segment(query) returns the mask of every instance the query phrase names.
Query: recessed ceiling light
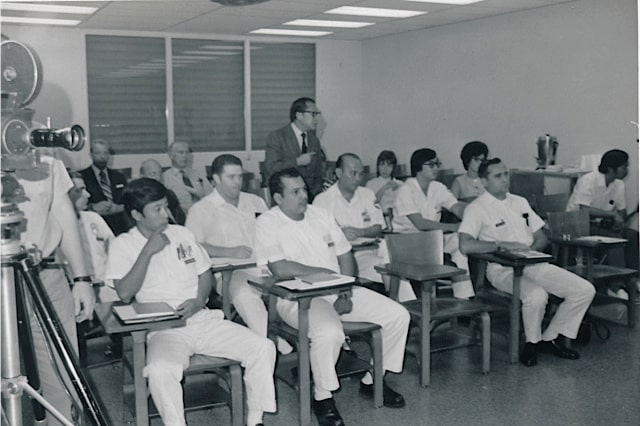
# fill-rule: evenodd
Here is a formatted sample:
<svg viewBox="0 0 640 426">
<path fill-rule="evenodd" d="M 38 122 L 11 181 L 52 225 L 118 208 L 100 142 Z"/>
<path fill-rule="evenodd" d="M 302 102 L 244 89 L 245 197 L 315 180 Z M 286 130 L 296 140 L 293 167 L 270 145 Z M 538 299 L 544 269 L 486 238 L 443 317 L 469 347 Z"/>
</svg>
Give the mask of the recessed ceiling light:
<svg viewBox="0 0 640 426">
<path fill-rule="evenodd" d="M 457 5 L 466 5 L 483 1 L 485 0 L 403 0 L 406 1 L 418 2 L 427 3 L 446 4 Z"/>
<path fill-rule="evenodd" d="M 322 20 L 302 19 L 298 19 L 284 23 L 284 25 L 304 26 L 323 27 L 346 28 L 360 28 L 365 27 L 370 25 L 374 25 L 374 23 L 365 22 L 345 21 Z"/>
<path fill-rule="evenodd" d="M 89 15 L 95 12 L 99 8 L 95 7 L 88 7 L 74 6 L 58 5 L 44 4 L 40 2 L 36 4 L 30 3 L 17 3 L 3 2 L 1 8 L 2 10 L 21 11 L 26 11 L 44 13 L 55 13 L 78 14 L 85 14 Z"/>
<path fill-rule="evenodd" d="M 406 18 L 426 14 L 426 11 L 418 11 L 394 9 L 373 8 L 363 7 L 343 6 L 341 7 L 329 10 L 323 13 L 332 14 L 352 15 L 359 16 L 381 17 L 394 18 Z"/>
<path fill-rule="evenodd" d="M 78 20 L 58 19 L 38 18 L 16 17 L 8 17 L 0 16 L 0 22 L 8 23 L 23 24 L 31 24 L 52 25 L 73 26 L 77 25 L 82 21 Z"/>
<path fill-rule="evenodd" d="M 250 32 L 254 34 L 277 35 L 305 36 L 310 37 L 317 37 L 332 34 L 332 32 L 324 31 L 316 31 L 296 30 L 274 29 L 257 29 Z"/>
</svg>

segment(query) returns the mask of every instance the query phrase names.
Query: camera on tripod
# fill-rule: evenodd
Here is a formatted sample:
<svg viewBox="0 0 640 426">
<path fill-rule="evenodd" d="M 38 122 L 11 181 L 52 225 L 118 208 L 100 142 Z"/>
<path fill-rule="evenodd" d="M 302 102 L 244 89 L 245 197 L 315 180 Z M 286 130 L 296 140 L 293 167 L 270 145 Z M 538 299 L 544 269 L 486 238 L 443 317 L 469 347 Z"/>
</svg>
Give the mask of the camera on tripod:
<svg viewBox="0 0 640 426">
<path fill-rule="evenodd" d="M 1 43 L 2 68 L 1 77 L 1 145 L 2 171 L 26 170 L 37 167 L 39 163 L 39 157 L 36 148 L 54 148 L 58 147 L 73 151 L 78 151 L 82 149 L 86 141 L 85 132 L 81 126 L 75 125 L 60 129 L 52 129 L 49 122 L 45 128 L 38 128 L 33 125 L 34 109 L 25 108 L 38 96 L 42 82 L 42 70 L 39 59 L 33 50 L 18 41 L 6 40 Z"/>
</svg>

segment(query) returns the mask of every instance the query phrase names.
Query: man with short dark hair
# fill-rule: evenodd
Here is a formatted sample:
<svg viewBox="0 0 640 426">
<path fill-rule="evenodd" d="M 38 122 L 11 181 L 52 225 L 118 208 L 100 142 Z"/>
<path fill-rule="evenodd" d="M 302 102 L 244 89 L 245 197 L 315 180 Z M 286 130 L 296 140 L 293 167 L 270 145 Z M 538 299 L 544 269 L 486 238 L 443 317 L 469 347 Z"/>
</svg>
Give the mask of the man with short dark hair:
<svg viewBox="0 0 640 426">
<path fill-rule="evenodd" d="M 538 352 L 550 353 L 562 358 L 574 360 L 580 358 L 577 352 L 564 346 L 561 335 L 575 340 L 582 320 L 595 294 L 593 286 L 586 280 L 558 266 L 547 263 L 537 263 L 524 268 L 521 283 L 522 316 L 526 342 L 519 361 L 527 366 L 536 365 Z M 544 222 L 531 208 L 526 199 L 509 193 L 509 175 L 506 165 L 496 158 L 482 163 L 478 171 L 486 190 L 466 208 L 459 230 L 460 248 L 463 253 L 490 253 L 499 250 L 542 250 L 549 244 L 543 230 Z M 496 288 L 511 293 L 513 289 L 513 268 L 490 262 L 487 268 L 487 277 Z M 564 299 L 543 334 L 542 324 L 549 293 Z"/>
<path fill-rule="evenodd" d="M 211 257 L 250 258 L 254 255 L 253 251 L 256 217 L 268 209 L 263 199 L 255 195 L 241 191 L 243 180 L 242 160 L 233 155 L 225 154 L 216 157 L 212 163 L 211 172 L 216 185 L 213 192 L 194 204 L 188 212 L 186 227 L 192 231 L 200 243 Z M 247 277 L 242 270 L 232 271 L 230 286 L 230 295 L 232 303 L 249 328 L 262 336 L 267 336 L 267 312 L 260 292 L 247 284 Z M 223 294 L 219 287 L 218 293 Z"/>
<path fill-rule="evenodd" d="M 351 246 L 332 215 L 324 209 L 309 204 L 304 180 L 296 168 L 288 168 L 275 173 L 270 177 L 269 186 L 276 205 L 257 219 L 255 249 L 258 266 L 267 265 L 276 278 L 289 279 L 298 276 L 321 272 L 331 272 L 354 276 L 355 264 L 351 251 Z M 332 398 L 332 392 L 340 387 L 335 367 L 345 336 L 341 320 L 378 323 L 382 328 L 383 367 L 385 371 L 400 372 L 403 364 L 404 352 L 410 318 L 406 309 L 398 303 L 382 295 L 362 287 L 353 287 L 351 295 L 317 297 L 312 300 L 309 311 L 310 364 L 314 379 L 314 411 L 320 425 L 340 426 L 344 424 Z M 298 327 L 298 306 L 296 302 L 279 299 L 276 307 L 281 318 L 292 327 Z M 398 408 L 405 405 L 404 397 L 384 384 L 383 403 L 386 407 Z M 373 378 L 368 372 L 361 381 L 360 392 L 369 398 L 373 398 Z"/>
<path fill-rule="evenodd" d="M 276 172 L 283 169 L 293 167 L 297 168 L 307 185 L 311 201 L 322 190 L 323 176 L 323 164 L 324 158 L 319 140 L 315 133 L 321 113 L 318 109 L 313 99 L 305 97 L 295 100 L 291 105 L 289 114 L 290 124 L 272 132 L 268 136 L 265 155 L 265 169 L 267 178 Z"/>
<path fill-rule="evenodd" d="M 127 231 L 129 227 L 123 212 L 122 197 L 122 191 L 127 182 L 126 177 L 119 172 L 108 167 L 111 154 L 111 150 L 109 144 L 106 140 L 98 139 L 91 141 L 91 148 L 92 166 L 80 171 L 82 177 L 86 184 L 86 188 L 90 195 L 89 204 L 89 210 L 94 211 L 102 216 L 114 233 L 116 235 Z"/>
<path fill-rule="evenodd" d="M 175 141 L 168 147 L 168 152 L 171 162 L 171 168 L 167 169 L 163 174 L 164 185 L 175 193 L 185 214 L 188 214 L 188 210 L 194 203 L 202 198 L 213 190 L 212 186 L 204 175 L 191 168 L 189 164 L 191 156 L 191 151 L 188 142 L 184 141 Z"/>
<path fill-rule="evenodd" d="M 442 210 L 447 210 L 461 219 L 466 204 L 458 201 L 443 183 L 437 181 L 441 163 L 434 150 L 425 148 L 417 150 L 412 154 L 410 162 L 412 178 L 407 179 L 403 185 L 398 188 L 393 210 L 393 232 L 407 233 L 440 229 L 444 231 L 444 252 L 449 254 L 458 268 L 469 270 L 467 258 L 459 250 L 457 230 L 459 223 L 444 223 L 440 222 Z M 467 299 L 475 295 L 469 274 L 463 276 L 453 277 L 452 287 L 454 296 L 458 298 Z"/>
<path fill-rule="evenodd" d="M 167 188 L 167 198 L 170 215 L 170 220 L 175 224 L 184 226 L 186 218 L 186 214 L 180 205 L 177 196 L 171 189 Z M 163 172 L 160 164 L 155 160 L 149 159 L 144 161 L 143 161 L 140 167 L 140 176 L 154 179 L 164 184 Z"/>
<path fill-rule="evenodd" d="M 112 243 L 109 252 L 106 278 L 112 280 L 119 297 L 128 304 L 135 298 L 138 302 L 166 302 L 187 320 L 185 326 L 150 333 L 147 340 L 147 361 L 143 373 L 148 379 L 150 393 L 165 425 L 185 425 L 182 389 L 180 382 L 191 355 L 198 354 L 221 357 L 240 361 L 244 369 L 248 411 L 247 426 L 262 424 L 262 412 L 275 412 L 276 406 L 273 373 L 275 362 L 275 349 L 271 341 L 242 326 L 226 320 L 222 311 L 204 308 L 213 285 L 209 257 L 189 230 L 181 226 L 168 224 L 166 189 L 160 182 L 146 177 L 129 182 L 123 194 L 125 210 L 137 224 L 130 231 L 117 237 Z"/>
<path fill-rule="evenodd" d="M 315 198 L 313 205 L 326 209 L 333 214 L 348 240 L 353 244 L 361 239 L 381 238 L 384 224 L 384 217 L 373 191 L 360 185 L 363 176 L 364 170 L 361 160 L 356 154 L 348 153 L 339 156 L 336 162 L 336 173 L 338 181 Z M 354 253 L 355 258 L 358 269 L 358 276 L 377 282 L 383 279 L 386 288 L 389 289 L 389 280 L 387 276 L 382 277 L 375 269 L 376 265 L 390 262 L 385 240 L 380 240 L 375 246 L 363 247 Z M 400 287 L 399 301 L 414 300 L 416 296 L 408 282 L 402 281 Z"/>
</svg>

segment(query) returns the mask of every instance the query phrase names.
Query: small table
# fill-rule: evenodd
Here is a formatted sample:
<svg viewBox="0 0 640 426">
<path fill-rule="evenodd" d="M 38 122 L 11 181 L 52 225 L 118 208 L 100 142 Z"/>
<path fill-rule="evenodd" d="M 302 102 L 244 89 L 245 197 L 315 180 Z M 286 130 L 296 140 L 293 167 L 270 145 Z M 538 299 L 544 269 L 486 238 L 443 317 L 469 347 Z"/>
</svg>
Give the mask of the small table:
<svg viewBox="0 0 640 426">
<path fill-rule="evenodd" d="M 310 377 L 310 356 L 308 332 L 309 322 L 309 311 L 311 300 L 316 297 L 345 293 L 352 289 L 353 283 L 339 284 L 334 286 L 318 287 L 309 286 L 309 290 L 291 290 L 276 284 L 278 280 L 272 277 L 258 277 L 247 280 L 249 284 L 269 295 L 268 321 L 271 326 L 277 320 L 276 302 L 278 297 L 298 303 L 298 331 L 297 335 L 298 345 L 298 375 L 299 397 L 299 424 L 305 426 L 311 424 L 311 400 Z"/>
<path fill-rule="evenodd" d="M 212 263 L 211 270 L 213 273 L 220 272 L 222 276 L 222 295 L 223 311 L 226 319 L 231 319 L 232 314 L 231 310 L 230 289 L 231 277 L 234 270 L 243 269 L 254 267 L 256 266 L 255 260 L 250 258 L 245 259 L 212 257 L 211 259 Z"/>
<path fill-rule="evenodd" d="M 476 253 L 467 255 L 469 259 L 476 259 L 479 263 L 478 277 L 475 285 L 479 288 L 484 287 L 485 283 L 484 284 L 487 262 L 497 263 L 503 266 L 511 267 L 514 271 L 513 280 L 513 289 L 511 297 L 510 314 L 509 343 L 510 360 L 512 364 L 518 362 L 519 352 L 520 316 L 521 304 L 520 296 L 521 290 L 521 278 L 525 267 L 529 265 L 540 263 L 546 263 L 553 260 L 552 256 L 536 258 L 532 258 L 510 259 L 496 255 L 495 253 Z"/>
<path fill-rule="evenodd" d="M 149 426 L 148 398 L 147 382 L 142 373 L 143 369 L 146 364 L 146 336 L 149 331 L 155 331 L 184 326 L 187 322 L 181 318 L 159 321 L 127 325 L 123 323 L 113 314 L 112 305 L 119 302 L 109 302 L 95 304 L 95 311 L 99 320 L 108 334 L 113 334 L 120 333 L 131 334 L 133 343 L 132 347 L 133 351 L 133 381 L 135 400 L 135 404 L 136 426 Z"/>
<path fill-rule="evenodd" d="M 466 270 L 446 265 L 438 265 L 434 264 L 426 265 L 421 265 L 405 263 L 389 263 L 376 266 L 375 269 L 382 274 L 387 274 L 397 278 L 418 282 L 421 284 L 421 294 L 420 343 L 421 347 L 420 354 L 421 382 L 421 386 L 428 386 L 430 382 L 430 355 L 431 349 L 430 328 L 432 305 L 434 301 L 432 299 L 432 289 L 436 280 L 466 274 Z M 392 299 L 398 300 L 398 293 L 399 283 L 398 279 L 394 279 L 391 283 L 389 294 Z"/>
</svg>

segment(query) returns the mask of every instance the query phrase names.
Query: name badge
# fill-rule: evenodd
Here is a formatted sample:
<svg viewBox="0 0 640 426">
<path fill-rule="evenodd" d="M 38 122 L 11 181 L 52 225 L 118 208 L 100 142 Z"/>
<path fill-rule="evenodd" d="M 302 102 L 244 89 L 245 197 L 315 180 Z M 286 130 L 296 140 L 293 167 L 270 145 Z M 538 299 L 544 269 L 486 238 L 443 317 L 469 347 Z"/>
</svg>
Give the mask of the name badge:
<svg viewBox="0 0 640 426">
<path fill-rule="evenodd" d="M 182 261 L 186 264 L 194 263 L 196 261 L 195 260 L 192 253 L 192 248 L 189 244 L 185 247 L 181 242 L 177 248 L 176 248 L 178 260 Z"/>
<path fill-rule="evenodd" d="M 124 184 L 116 184 L 115 187 L 117 189 L 122 189 L 124 186 Z"/>
<path fill-rule="evenodd" d="M 362 216 L 364 223 L 371 222 L 371 218 L 368 211 L 366 210 L 362 212 Z"/>
<path fill-rule="evenodd" d="M 495 226 L 496 228 L 501 226 L 506 225 L 505 221 L 501 219 L 500 222 L 495 224 Z"/>
<path fill-rule="evenodd" d="M 335 247 L 335 244 L 332 239 L 330 235 L 325 235 L 323 238 L 324 240 L 327 244 L 329 248 L 334 247 Z"/>
</svg>

